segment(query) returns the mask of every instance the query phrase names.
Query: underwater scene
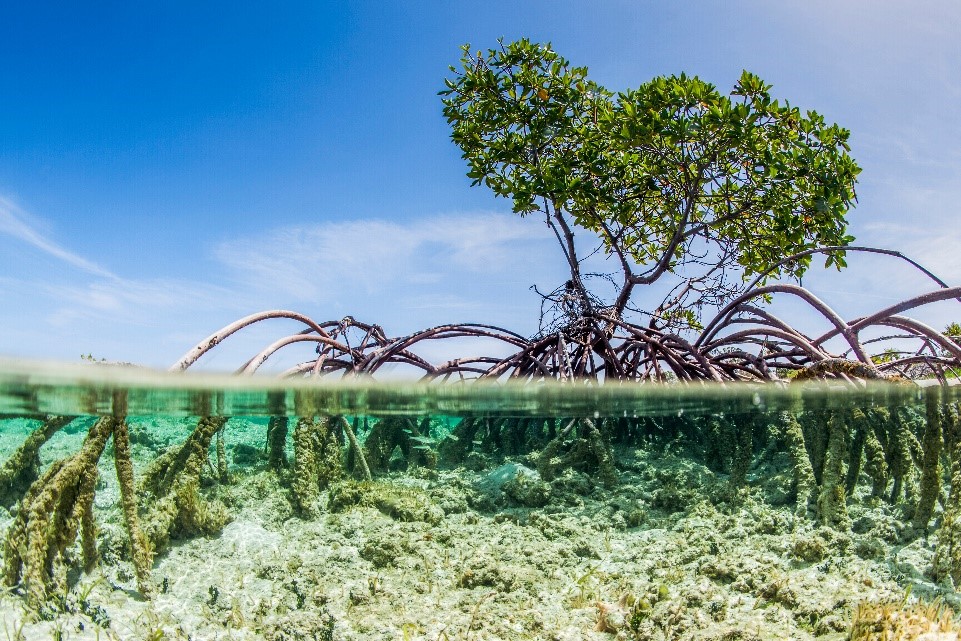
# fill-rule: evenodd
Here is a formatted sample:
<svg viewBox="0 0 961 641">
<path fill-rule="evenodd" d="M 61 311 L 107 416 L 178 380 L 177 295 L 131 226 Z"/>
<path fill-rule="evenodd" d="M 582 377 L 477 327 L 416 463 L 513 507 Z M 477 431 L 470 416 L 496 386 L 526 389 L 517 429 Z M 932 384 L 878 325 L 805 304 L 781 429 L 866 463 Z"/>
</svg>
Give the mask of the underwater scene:
<svg viewBox="0 0 961 641">
<path fill-rule="evenodd" d="M 0 367 L 0 522 L 3 590 L 0 595 L 0 639 L 472 640 L 517 639 L 955 639 L 961 571 L 961 395 L 955 386 L 900 384 L 685 385 L 566 383 L 493 384 L 317 383 L 254 377 L 172 374 L 112 366 L 62 366 L 1 362 Z"/>
</svg>

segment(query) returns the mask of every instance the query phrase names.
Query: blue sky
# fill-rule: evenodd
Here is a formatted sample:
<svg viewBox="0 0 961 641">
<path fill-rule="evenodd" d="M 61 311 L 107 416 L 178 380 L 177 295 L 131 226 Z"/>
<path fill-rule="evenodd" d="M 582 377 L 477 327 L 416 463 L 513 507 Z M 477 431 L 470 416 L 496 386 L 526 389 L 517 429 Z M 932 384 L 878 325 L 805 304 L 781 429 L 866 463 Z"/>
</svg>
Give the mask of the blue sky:
<svg viewBox="0 0 961 641">
<path fill-rule="evenodd" d="M 459 152 L 450 142 L 437 93 L 465 41 L 484 49 L 501 37 L 551 41 L 557 50 L 611 90 L 627 89 L 658 75 L 687 72 L 727 89 L 746 68 L 774 85 L 774 94 L 851 129 L 853 153 L 864 169 L 849 227 L 860 242 L 904 250 L 954 284 L 961 283 L 961 233 L 956 222 L 961 193 L 961 7 L 955 2 L 828 1 L 699 3 L 555 2 L 394 2 L 214 3 L 96 3 L 67 10 L 57 3 L 6 3 L 0 24 L 0 355 L 77 360 L 80 353 L 165 367 L 198 340 L 232 319 L 260 309 L 287 307 L 324 320 L 349 314 L 381 324 L 394 335 L 449 321 L 490 322 L 531 334 L 536 328 L 538 300 L 528 286 L 553 287 L 564 279 L 562 259 L 540 222 L 511 215 L 509 203 L 470 185 Z M 865 313 L 929 286 L 888 260 L 853 258 L 845 275 L 812 273 L 804 282 L 848 316 Z M 236 340 L 235 354 L 249 353 L 289 328 L 280 323 Z M 925 313 L 936 327 L 961 314 L 945 306 Z M 243 359 L 226 350 L 207 365 L 229 369 Z"/>
</svg>

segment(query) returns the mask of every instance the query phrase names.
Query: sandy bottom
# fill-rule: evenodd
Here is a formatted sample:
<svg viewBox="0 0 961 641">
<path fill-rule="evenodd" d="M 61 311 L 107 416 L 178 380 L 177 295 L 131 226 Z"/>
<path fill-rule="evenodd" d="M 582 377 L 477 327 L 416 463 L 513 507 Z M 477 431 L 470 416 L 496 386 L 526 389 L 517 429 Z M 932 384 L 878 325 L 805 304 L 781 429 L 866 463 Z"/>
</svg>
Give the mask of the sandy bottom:
<svg viewBox="0 0 961 641">
<path fill-rule="evenodd" d="M 11 589 L 0 600 L 0 639 L 387 640 L 598 639 L 845 639 L 856 603 L 866 599 L 900 598 L 910 588 L 913 594 L 957 604 L 957 593 L 942 593 L 926 579 L 936 540 L 908 536 L 895 507 L 851 501 L 852 532 L 840 533 L 794 516 L 791 503 L 773 506 L 790 481 L 774 464 L 752 470 L 750 488 L 732 494 L 726 478 L 679 456 L 621 451 L 620 483 L 614 488 L 597 487 L 588 476 L 571 472 L 550 484 L 546 504 L 526 508 L 502 489 L 503 476 L 522 472 L 523 459 L 477 472 L 462 470 L 395 475 L 379 480 L 378 491 L 406 496 L 424 509 L 392 516 L 363 504 L 333 513 L 324 492 L 315 518 L 295 517 L 283 482 L 263 468 L 236 468 L 232 485 L 207 488 L 228 506 L 234 517 L 218 537 L 180 541 L 154 563 L 155 595 L 148 601 L 136 593 L 111 469 L 104 464 L 97 500 L 101 562 L 94 574 L 79 577 L 66 597 L 64 611 L 43 616 L 28 611 Z M 11 517 L 0 510 L 0 527 L 6 529 Z"/>
</svg>

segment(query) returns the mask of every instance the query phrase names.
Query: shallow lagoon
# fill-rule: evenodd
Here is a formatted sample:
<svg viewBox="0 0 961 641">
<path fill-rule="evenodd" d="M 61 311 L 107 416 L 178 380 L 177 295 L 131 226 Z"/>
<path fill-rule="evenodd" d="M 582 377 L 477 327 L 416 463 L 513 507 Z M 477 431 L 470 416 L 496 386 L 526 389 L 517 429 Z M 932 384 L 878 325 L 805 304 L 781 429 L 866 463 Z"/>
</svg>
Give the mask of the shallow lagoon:
<svg viewBox="0 0 961 641">
<path fill-rule="evenodd" d="M 256 377 L 174 376 L 137 369 L 5 362 L 0 371 L 0 466 L 56 416 L 74 416 L 38 448 L 39 466 L 5 482 L 0 528 L 48 541 L 58 526 L 29 530 L 43 510 L 23 511 L 20 502 L 30 483 L 47 478 L 63 460 L 90 447 L 91 434 L 125 425 L 133 465 L 137 524 L 153 551 L 148 576 L 137 576 L 114 439 L 108 435 L 93 464 L 92 529 L 79 524 L 69 542 L 47 548 L 48 564 L 32 575 L 23 538 L 11 533 L 2 554 L 9 588 L 0 601 L 0 618 L 10 638 L 121 639 L 847 639 L 858 603 L 923 599 L 957 605 L 956 574 L 951 483 L 957 427 L 957 388 L 924 390 L 911 385 L 762 387 L 530 385 L 307 384 Z M 186 462 L 190 441 L 204 445 L 195 465 Z M 85 566 L 91 539 L 98 561 Z"/>
</svg>

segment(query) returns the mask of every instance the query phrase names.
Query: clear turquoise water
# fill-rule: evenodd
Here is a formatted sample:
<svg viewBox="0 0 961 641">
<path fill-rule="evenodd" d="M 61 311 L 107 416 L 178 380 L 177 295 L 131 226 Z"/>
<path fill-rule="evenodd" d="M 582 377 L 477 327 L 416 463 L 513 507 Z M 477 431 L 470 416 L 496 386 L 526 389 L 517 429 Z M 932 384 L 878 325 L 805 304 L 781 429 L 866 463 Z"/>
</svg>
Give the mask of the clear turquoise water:
<svg viewBox="0 0 961 641">
<path fill-rule="evenodd" d="M 422 385 L 403 382 L 278 380 L 274 378 L 208 374 L 173 374 L 136 368 L 0 361 L 0 415 L 160 415 L 177 417 L 207 415 L 230 416 L 299 416 L 312 413 L 390 415 L 444 414 L 457 416 L 628 417 L 668 415 L 686 412 L 698 415 L 739 412 L 915 405 L 923 401 L 922 389 L 912 385 L 872 384 L 854 386 L 837 383 L 781 386 L 725 385 L 542 383 L 526 385 L 465 383 Z M 940 391 L 945 402 L 955 402 L 961 395 L 961 385 Z"/>
<path fill-rule="evenodd" d="M 79 620 L 87 626 L 80 639 L 103 623 L 98 606 L 135 639 L 149 634 L 146 612 L 203 610 L 208 617 L 177 638 L 219 638 L 231 625 L 215 603 L 233 603 L 242 639 L 292 639 L 297 616 L 314 617 L 327 632 L 302 638 L 443 638 L 508 638 L 510 611 L 525 622 L 549 606 L 572 614 L 586 638 L 596 638 L 594 601 L 567 594 L 555 580 L 566 571 L 615 605 L 624 595 L 648 589 L 655 606 L 619 638 L 644 639 L 676 614 L 657 610 L 656 596 L 667 590 L 698 592 L 706 571 L 721 591 L 729 590 L 725 620 L 690 596 L 685 617 L 733 626 L 769 601 L 765 591 L 710 565 L 720 549 L 738 558 L 763 551 L 737 551 L 736 545 L 783 537 L 766 553 L 784 581 L 803 583 L 813 568 L 838 585 L 837 610 L 879 591 L 869 585 L 961 602 L 944 570 L 935 578 L 934 560 L 946 508 L 956 499 L 951 474 L 956 469 L 958 388 L 926 388 L 908 384 L 810 384 L 779 387 L 752 385 L 444 384 L 384 383 L 362 380 L 326 382 L 203 374 L 170 374 L 137 368 L 0 361 L 0 469 L 49 416 L 76 417 L 41 447 L 33 480 L 80 450 L 88 432 L 102 416 L 126 420 L 138 481 L 163 452 L 180 449 L 204 417 L 228 417 L 219 435 L 211 440 L 199 486 L 200 499 L 226 509 L 235 521 L 223 534 L 234 547 L 240 526 L 282 540 L 290 533 L 292 555 L 306 559 L 313 542 L 337 559 L 310 570 L 328 600 L 305 605 L 283 578 L 254 592 L 211 578 L 209 586 L 181 576 L 179 547 L 154 559 L 152 601 L 137 596 L 124 531 L 110 444 L 101 459 L 95 503 L 103 579 L 79 572 L 79 551 L 71 551 L 67 597 L 45 614 L 50 621 Z M 593 549 L 586 561 L 557 548 L 556 571 L 530 570 L 516 560 L 497 561 L 541 577 L 525 588 L 499 583 L 473 585 L 461 567 L 475 550 L 502 536 L 506 522 L 520 542 L 495 546 L 504 556 L 542 532 L 554 532 L 531 550 L 569 540 L 571 549 Z M 305 418 L 330 421 L 335 464 L 344 468 L 336 481 L 314 478 L 316 508 L 302 510 L 294 492 L 302 469 L 295 433 Z M 677 587 L 664 588 L 638 553 L 616 555 L 677 527 L 716 529 L 716 539 L 696 561 L 669 560 Z M 409 580 L 411 557 L 426 568 L 448 567 L 447 584 L 426 588 L 432 604 L 445 594 L 469 604 L 491 598 L 488 620 L 466 607 L 424 605 L 418 617 L 435 616 L 435 624 L 403 623 L 404 613 L 417 604 L 422 587 L 397 587 L 390 601 L 376 609 L 378 577 L 399 586 Z M 359 523 L 375 522 L 373 534 L 333 507 L 346 494 L 337 488 L 363 477 L 347 436 L 348 425 L 364 448 L 377 492 L 400 492 L 393 498 L 361 497 L 355 508 L 372 510 Z M 796 463 L 790 452 L 789 419 L 795 419 L 815 478 L 808 505 L 798 505 Z M 797 632 L 760 638 L 819 638 L 802 600 L 777 604 Z M 911 525 L 931 459 L 939 487 L 931 519 L 923 526 Z M 0 596 L 0 616 L 5 624 L 28 617 L 23 585 L 8 579 L 8 596 Z M 268 430 L 280 419 L 287 428 L 283 468 L 270 467 Z M 851 517 L 832 523 L 823 514 L 831 473 Z M 392 537 L 409 537 L 408 552 L 384 561 L 369 550 L 373 539 L 388 547 Z M 929 457 L 931 406 L 940 412 L 939 450 Z M 913 576 L 897 556 L 914 545 L 923 552 Z M 363 600 L 337 582 L 375 581 Z M 515 638 L 565 638 L 547 624 Z M 225 565 L 231 554 L 217 551 L 219 531 L 212 531 L 205 549 Z M 413 501 L 430 516 L 396 509 L 397 495 Z M 274 503 L 269 519 L 250 525 L 263 500 Z M 887 461 L 884 475 L 871 467 L 871 448 Z M 19 511 L 12 498 L 0 520 L 10 525 Z M 145 519 L 156 497 L 140 494 L 140 515 Z M 831 462 L 832 428 L 845 460 Z M 24 487 L 0 488 L 0 497 L 22 498 Z M 272 614 L 263 608 L 284 597 L 293 603 Z M 173 536 L 186 551 L 202 535 Z M 848 614 L 837 614 L 828 629 L 837 632 Z M 36 618 L 34 639 L 51 630 Z M 676 638 L 699 639 L 697 627 Z M 742 610 L 743 593 L 758 601 Z M 78 599 L 95 585 L 87 606 Z M 619 569 L 598 572 L 608 561 Z M 686 559 L 683 544 L 672 553 Z M 543 594 L 558 590 L 554 603 Z"/>
</svg>

